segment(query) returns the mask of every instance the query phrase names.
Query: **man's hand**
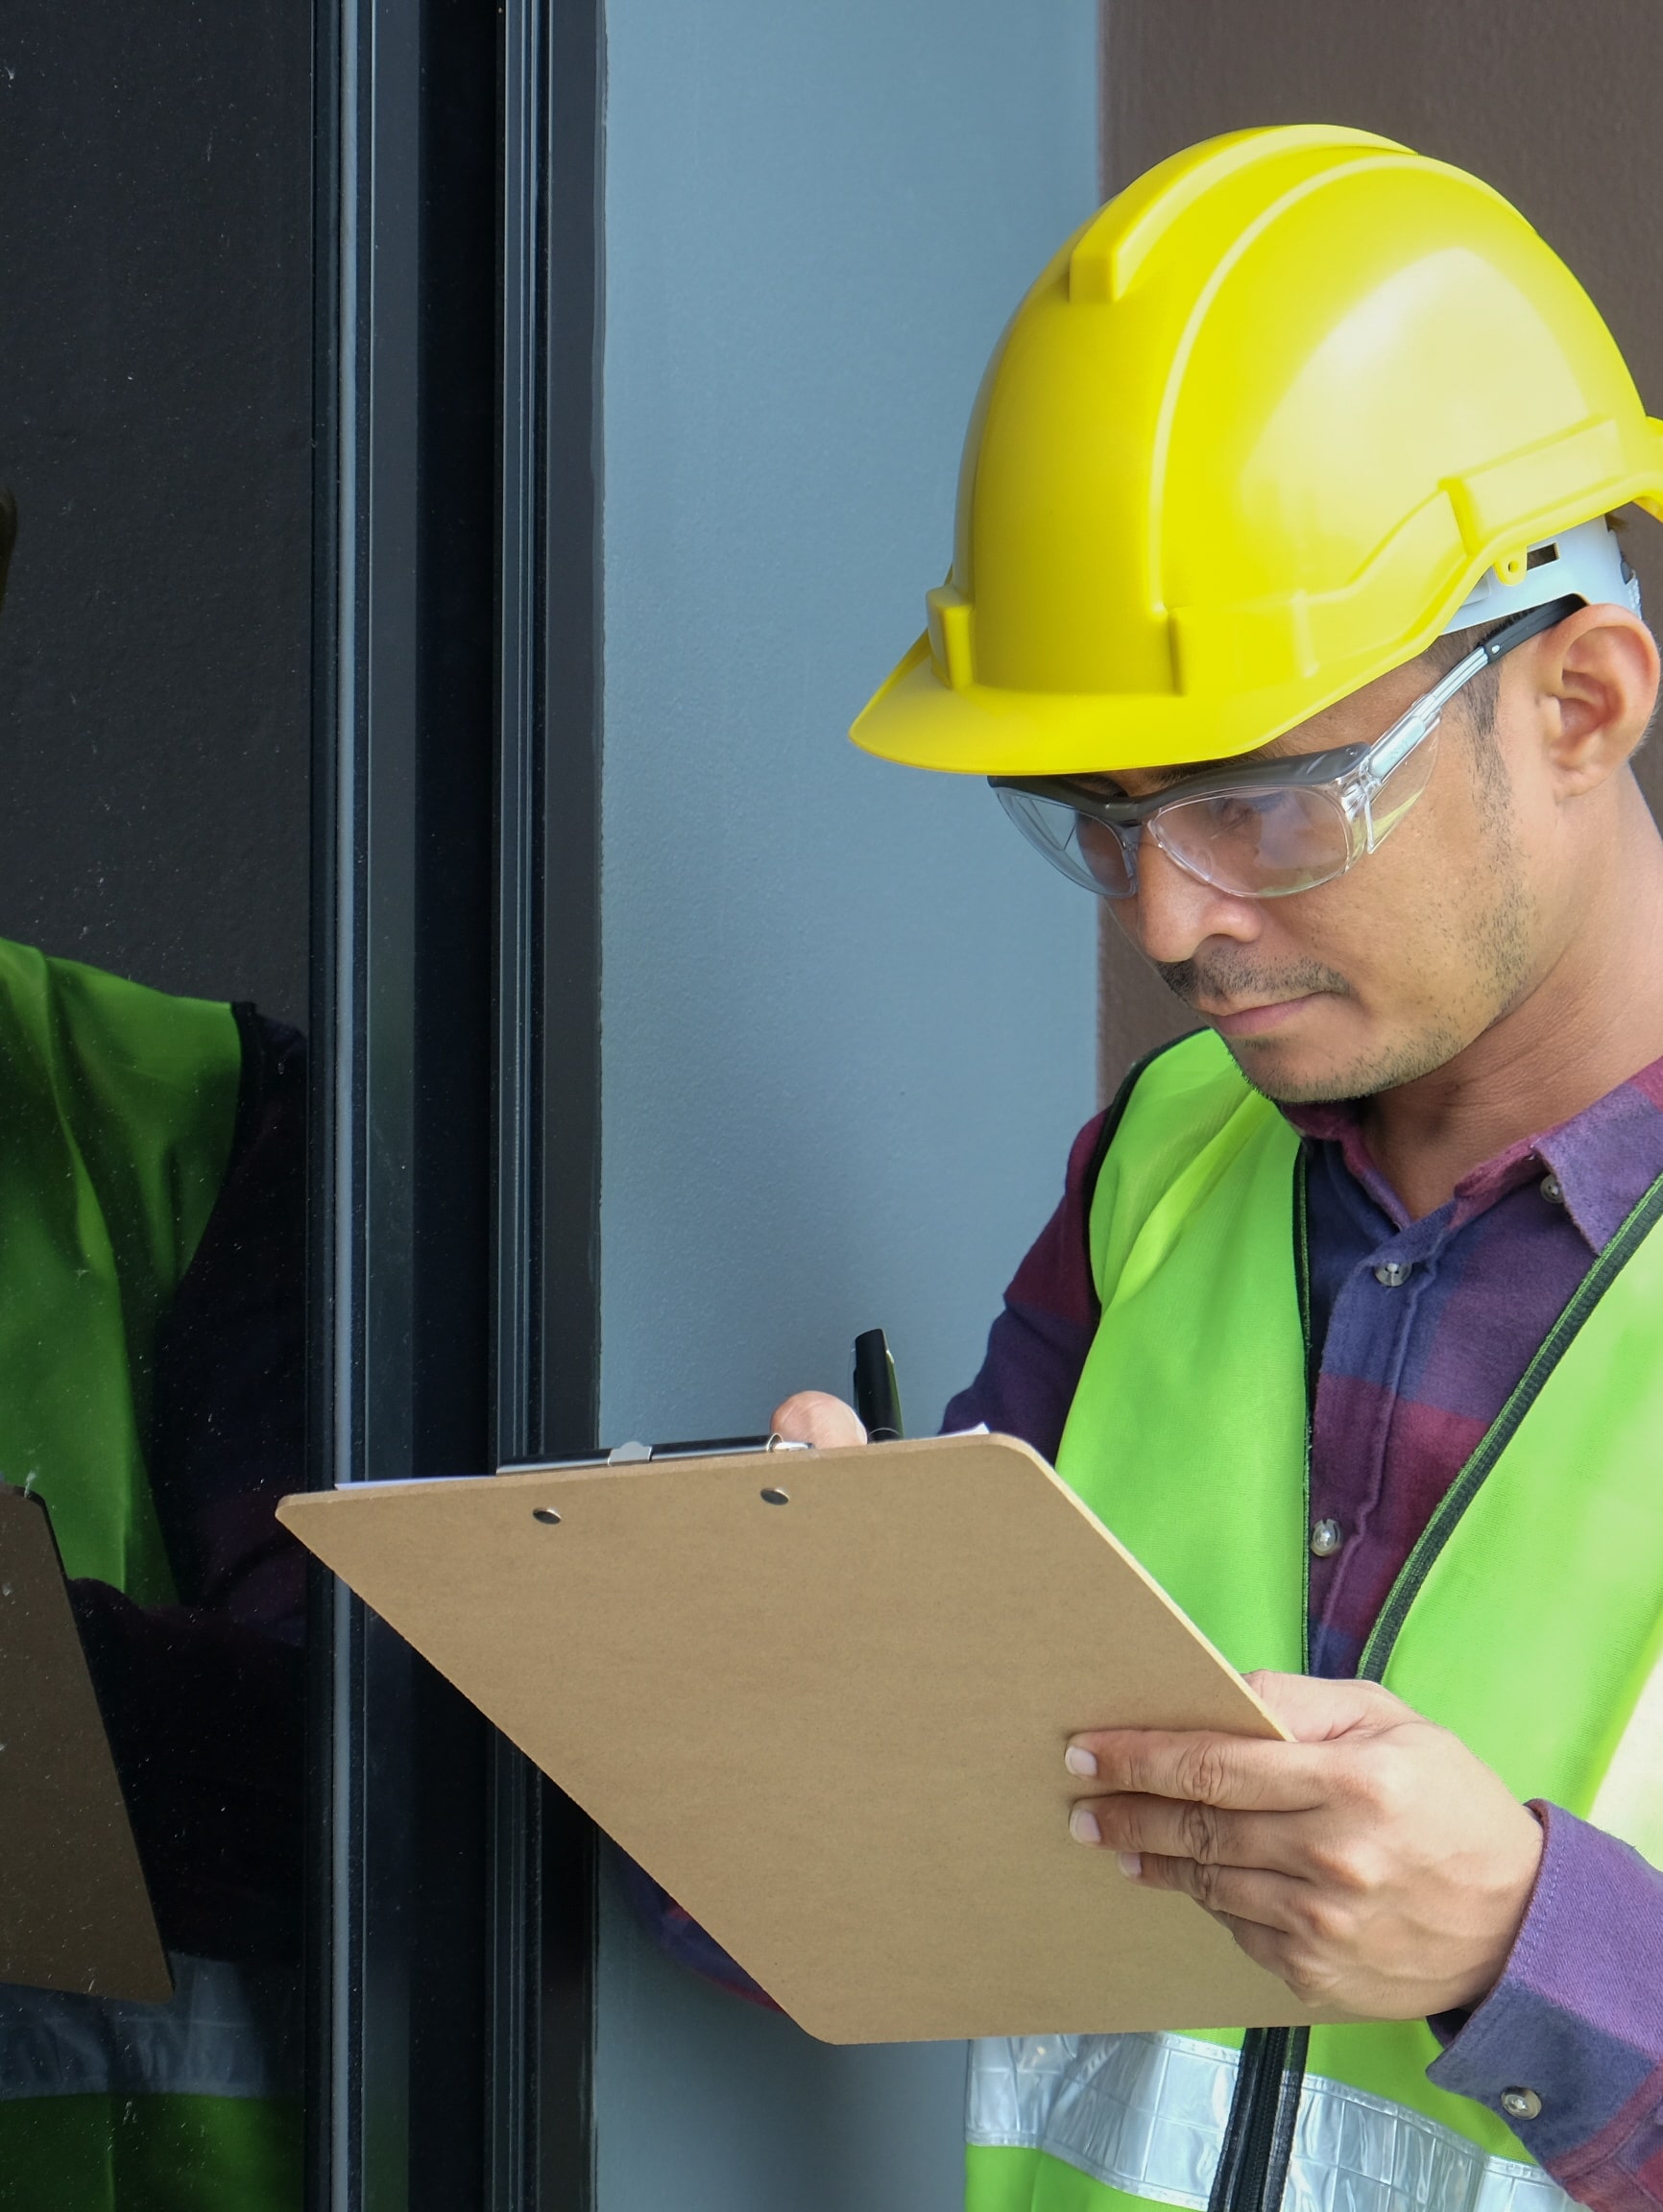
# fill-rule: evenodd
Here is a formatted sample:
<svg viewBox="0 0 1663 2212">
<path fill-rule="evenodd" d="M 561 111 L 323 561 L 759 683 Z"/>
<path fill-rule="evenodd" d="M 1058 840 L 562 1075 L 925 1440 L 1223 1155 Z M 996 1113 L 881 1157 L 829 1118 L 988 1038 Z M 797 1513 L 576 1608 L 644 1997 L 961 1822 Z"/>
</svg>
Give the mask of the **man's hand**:
<svg viewBox="0 0 1663 2212">
<path fill-rule="evenodd" d="M 772 1414 L 771 1431 L 788 1441 L 810 1443 L 821 1448 L 866 1444 L 866 1430 L 851 1407 L 832 1394 L 820 1391 L 804 1391 L 789 1396 Z"/>
<path fill-rule="evenodd" d="M 1119 1853 L 1122 1873 L 1147 1887 L 1185 1891 L 1219 1919 L 1248 1955 L 1283 1979 L 1297 1995 L 1366 2017 L 1408 2019 L 1476 2006 L 1499 1979 L 1530 1900 L 1544 1842 L 1538 1821 L 1461 1743 L 1374 1684 L 1259 1672 L 1247 1680 L 1295 1742 L 1282 1743 L 1224 1734 L 1110 1730 L 1075 1736 L 1066 1757 L 1071 1773 L 1095 1776 L 1104 1793 L 1077 1801 L 1070 1833 Z"/>
</svg>

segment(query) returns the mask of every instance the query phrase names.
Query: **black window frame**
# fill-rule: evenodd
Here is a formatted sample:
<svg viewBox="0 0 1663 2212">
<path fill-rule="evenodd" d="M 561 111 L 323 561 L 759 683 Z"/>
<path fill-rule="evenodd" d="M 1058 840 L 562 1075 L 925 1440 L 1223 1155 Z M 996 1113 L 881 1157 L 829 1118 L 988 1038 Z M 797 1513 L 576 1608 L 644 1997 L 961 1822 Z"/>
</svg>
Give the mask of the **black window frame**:
<svg viewBox="0 0 1663 2212">
<path fill-rule="evenodd" d="M 315 102 L 315 471 L 310 1480 L 319 1487 L 375 1476 L 483 1472 L 502 1458 L 584 1450 L 595 1443 L 598 1364 L 599 977 L 598 974 L 600 129 L 604 60 L 600 1 L 317 0 Z M 585 2212 L 593 2201 L 592 2051 L 595 1841 L 587 1822 L 374 1617 L 320 1573 L 313 1585 L 307 2195 L 310 2212 Z"/>
</svg>

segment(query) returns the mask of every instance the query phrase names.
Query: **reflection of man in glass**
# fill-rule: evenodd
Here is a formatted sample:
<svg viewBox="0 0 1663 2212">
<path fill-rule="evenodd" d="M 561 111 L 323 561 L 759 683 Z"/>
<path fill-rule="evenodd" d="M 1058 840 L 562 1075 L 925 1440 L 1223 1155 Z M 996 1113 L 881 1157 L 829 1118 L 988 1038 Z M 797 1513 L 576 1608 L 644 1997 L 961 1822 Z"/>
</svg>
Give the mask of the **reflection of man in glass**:
<svg viewBox="0 0 1663 2212">
<path fill-rule="evenodd" d="M 119 2005 L 13 1986 L 0 1987 L 0 2206 L 34 2212 L 289 2212 L 301 2200 L 296 2032 L 300 1906 L 303 1581 L 298 1554 L 272 1519 L 274 1500 L 299 1483 L 302 1446 L 303 1043 L 244 1006 L 178 998 L 0 940 L 0 1478 L 35 1489 L 48 1504 L 178 1990 L 171 2006 Z M 16 527 L 11 496 L 0 493 L 0 592 Z"/>
</svg>

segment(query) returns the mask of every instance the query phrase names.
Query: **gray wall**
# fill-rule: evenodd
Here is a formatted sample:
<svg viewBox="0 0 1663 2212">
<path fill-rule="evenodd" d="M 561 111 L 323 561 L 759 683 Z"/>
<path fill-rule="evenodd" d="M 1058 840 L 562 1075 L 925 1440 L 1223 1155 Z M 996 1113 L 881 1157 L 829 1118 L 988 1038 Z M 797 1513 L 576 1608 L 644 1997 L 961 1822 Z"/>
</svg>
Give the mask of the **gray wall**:
<svg viewBox="0 0 1663 2212">
<path fill-rule="evenodd" d="M 1003 1281 L 1056 1199 L 1068 1140 L 1093 1106 L 1093 911 L 1020 846 L 982 787 L 874 764 L 845 741 L 850 717 L 922 625 L 923 591 L 946 570 L 956 459 L 976 383 L 1001 325 L 1041 262 L 1096 204 L 1095 19 L 1090 0 L 611 0 L 606 209 L 603 1433 L 685 1434 L 756 1428 L 788 1386 L 845 1386 L 852 1334 L 880 1322 L 896 1348 L 911 1428 L 925 1430 L 974 1366 Z M 597 2095 L 602 2212 L 947 2212 L 959 2199 L 962 2049 L 834 2052 L 664 1965 L 609 1899 L 601 1965 Z"/>
</svg>

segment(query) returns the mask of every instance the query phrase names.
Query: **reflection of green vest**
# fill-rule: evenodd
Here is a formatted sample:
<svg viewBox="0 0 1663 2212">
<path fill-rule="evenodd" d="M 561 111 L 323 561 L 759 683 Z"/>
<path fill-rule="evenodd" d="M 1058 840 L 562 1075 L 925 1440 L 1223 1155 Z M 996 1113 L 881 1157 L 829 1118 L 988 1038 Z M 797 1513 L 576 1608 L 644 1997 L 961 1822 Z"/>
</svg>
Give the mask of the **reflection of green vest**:
<svg viewBox="0 0 1663 2212">
<path fill-rule="evenodd" d="M 176 998 L 0 941 L 0 1477 L 45 1498 L 68 1575 L 103 1579 L 145 1605 L 169 1602 L 175 1594 L 145 1464 L 157 1334 L 215 1205 L 229 1157 L 243 1059 L 236 1022 L 228 1005 Z M 301 2202 L 298 2113 L 273 2053 L 274 2022 L 289 1999 L 274 1977 L 176 1957 L 177 1996 L 170 2006 L 108 2005 L 53 1993 L 0 1987 L 0 2208 L 22 2212 L 283 2212 Z"/>
<path fill-rule="evenodd" d="M 1138 1080 L 1104 1163 L 1091 1215 L 1093 1264 L 1103 1311 L 1057 1457 L 1060 1473 L 1237 1665 L 1298 1671 L 1304 1663 L 1307 1540 L 1305 1351 L 1296 1259 L 1296 1137 L 1275 1109 L 1249 1090 L 1216 1037 L 1204 1032 L 1156 1058 Z M 1663 1234 L 1649 1235 L 1663 1207 L 1656 1186 L 1598 1262 L 1434 1517 L 1382 1612 L 1362 1669 L 1457 1734 L 1523 1798 L 1542 1797 L 1593 1819 L 1663 1863 Z M 1239 2034 L 1200 2030 L 1191 2034 L 1016 2038 L 976 2046 L 970 2103 L 970 2212 L 1110 2212 L 1141 2201 L 1205 2206 L 1234 2090 Z M 1386 2212 L 1406 2203 L 1485 2212 L 1544 2212 L 1571 2203 L 1486 2106 L 1435 2089 L 1424 2076 L 1438 2048 L 1424 2021 L 1314 2030 L 1286 2203 Z"/>
</svg>

